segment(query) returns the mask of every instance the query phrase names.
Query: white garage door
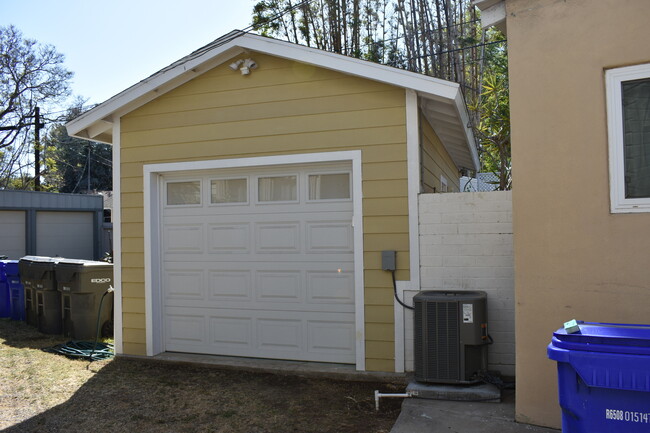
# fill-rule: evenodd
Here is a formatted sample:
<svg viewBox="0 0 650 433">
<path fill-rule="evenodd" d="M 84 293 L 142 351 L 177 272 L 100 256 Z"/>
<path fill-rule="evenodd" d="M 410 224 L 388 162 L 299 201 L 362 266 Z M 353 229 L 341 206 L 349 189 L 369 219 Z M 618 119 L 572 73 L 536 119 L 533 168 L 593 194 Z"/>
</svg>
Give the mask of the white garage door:
<svg viewBox="0 0 650 433">
<path fill-rule="evenodd" d="M 351 171 L 349 165 L 310 165 L 247 169 L 233 169 L 165 176 L 162 191 L 162 252 L 163 336 L 165 350 L 238 356 L 349 363 L 355 363 L 354 278 Z"/>
<path fill-rule="evenodd" d="M 0 255 L 5 255 L 12 259 L 18 259 L 26 255 L 26 229 L 25 231 L 26 218 L 25 211 L 0 211 Z"/>
<path fill-rule="evenodd" d="M 94 212 L 60 212 L 38 211 L 36 215 L 36 255 L 43 256 L 56 256 L 79 259 L 94 259 Z"/>
</svg>

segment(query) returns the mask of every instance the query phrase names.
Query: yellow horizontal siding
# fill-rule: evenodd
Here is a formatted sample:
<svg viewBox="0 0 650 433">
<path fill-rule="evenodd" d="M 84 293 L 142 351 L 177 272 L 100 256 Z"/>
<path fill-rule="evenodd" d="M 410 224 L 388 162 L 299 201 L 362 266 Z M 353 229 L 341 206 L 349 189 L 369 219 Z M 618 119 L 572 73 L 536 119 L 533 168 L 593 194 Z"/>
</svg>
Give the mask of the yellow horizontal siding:
<svg viewBox="0 0 650 433">
<path fill-rule="evenodd" d="M 146 347 L 145 343 L 135 343 L 128 341 L 124 338 L 123 344 L 123 348 L 124 354 L 130 355 L 141 356 L 146 356 Z M 126 332 L 128 329 L 123 330 Z"/>
<path fill-rule="evenodd" d="M 420 115 L 421 135 L 421 147 L 422 151 L 421 156 L 422 178 L 423 192 L 441 192 L 441 185 L 440 176 L 443 175 L 447 181 L 448 192 L 459 192 L 460 188 L 459 174 L 456 166 L 451 157 L 435 132 L 425 117 Z"/>
<path fill-rule="evenodd" d="M 122 309 L 124 313 L 137 313 L 141 312 L 145 310 L 145 305 L 144 298 L 138 297 L 124 297 L 122 300 Z M 141 291 L 144 293 L 144 290 Z"/>
<path fill-rule="evenodd" d="M 364 198 L 369 199 L 373 198 L 384 199 L 387 197 L 398 198 L 403 197 L 403 191 L 407 189 L 407 179 L 401 180 L 378 180 L 370 181 L 364 180 L 363 185 Z"/>
<path fill-rule="evenodd" d="M 393 307 L 390 274 L 380 270 L 380 250 L 392 249 L 399 251 L 397 273 L 400 279 L 409 279 L 409 255 L 405 109 L 404 89 L 256 53 L 259 68 L 246 78 L 232 71 L 225 65 L 215 68 L 124 116 L 121 122 L 122 250 L 124 293 L 124 318 L 125 352 L 135 354 L 144 352 L 143 249 L 143 165 L 168 162 L 236 158 L 360 149 L 362 153 L 363 199 L 365 256 L 373 267 L 366 272 L 366 340 L 368 369 L 393 371 L 394 365 L 393 333 Z"/>
<path fill-rule="evenodd" d="M 394 337 L 394 326 L 390 324 L 374 324 L 366 333 L 366 339 L 373 341 L 392 341 Z"/>
<path fill-rule="evenodd" d="M 386 359 L 385 354 L 390 353 L 394 358 L 394 345 L 393 341 L 378 341 L 366 340 L 366 357 L 374 359 Z"/>
<path fill-rule="evenodd" d="M 205 88 L 203 93 L 193 94 L 183 94 L 182 87 L 174 90 L 139 109 L 135 112 L 129 113 L 128 118 L 153 114 L 178 113 L 189 111 L 209 109 L 217 107 L 230 107 L 242 104 L 262 104 L 276 101 L 299 100 L 308 99 L 315 100 L 340 95 L 350 95 L 349 102 L 353 103 L 352 99 L 370 92 L 383 92 L 396 89 L 380 83 L 373 82 L 359 78 L 342 76 L 338 79 L 300 82 L 286 82 L 282 84 L 269 83 L 266 87 L 260 85 L 259 78 L 262 74 L 251 74 L 252 80 L 247 80 L 249 87 L 236 89 L 222 88 L 212 88 L 210 80 L 205 80 L 203 76 L 195 79 L 197 86 L 200 82 Z"/>
<path fill-rule="evenodd" d="M 141 116 L 125 119 L 123 126 L 132 131 L 146 131 L 159 126 L 162 121 L 167 129 L 205 125 L 215 125 L 231 123 L 237 126 L 239 122 L 255 122 L 268 119 L 271 114 L 271 119 L 304 118 L 327 115 L 338 115 L 342 113 L 363 110 L 372 116 L 374 112 L 385 109 L 400 108 L 402 95 L 398 92 L 392 90 L 385 92 L 359 94 L 357 99 L 350 100 L 349 94 L 319 97 L 318 104 L 314 104 L 312 99 L 297 99 L 253 104 L 218 107 L 197 111 L 176 112 L 154 115 Z M 346 111 L 340 112 L 343 105 Z"/>
<path fill-rule="evenodd" d="M 366 325 L 367 327 L 371 324 L 377 323 L 382 324 L 388 324 L 393 325 L 393 307 L 391 302 L 391 306 L 385 305 L 380 306 L 374 305 L 365 305 L 365 313 Z"/>
<path fill-rule="evenodd" d="M 408 234 L 409 230 L 409 223 L 408 216 L 379 216 L 367 217 L 364 217 L 364 232 L 367 234 L 379 234 L 384 233 L 388 230 L 393 233 L 397 233 Z"/>
<path fill-rule="evenodd" d="M 137 253 L 141 254 L 144 253 L 144 238 L 122 238 L 122 251 L 128 251 L 131 253 Z"/>
<path fill-rule="evenodd" d="M 394 360 L 390 360 L 383 357 L 381 359 L 377 359 L 366 356 L 366 369 L 369 371 L 393 371 L 395 367 Z"/>
<path fill-rule="evenodd" d="M 390 197 L 386 198 L 364 198 L 363 203 L 363 211 L 364 215 L 379 216 L 401 216 L 408 215 L 408 201 L 407 197 Z"/>
<path fill-rule="evenodd" d="M 131 137 L 122 141 L 140 143 L 140 147 L 133 147 L 122 150 L 122 158 L 131 162 L 150 163 L 170 162 L 182 160 L 187 161 L 207 159 L 222 159 L 294 153 L 304 153 L 358 149 L 364 150 L 370 146 L 392 144 L 400 146 L 399 139 L 404 139 L 404 127 L 400 125 L 381 126 L 344 130 L 316 131 L 300 133 L 293 132 L 284 135 L 278 132 L 274 135 L 243 137 L 222 138 L 218 134 L 190 143 L 157 143 L 142 136 L 140 140 Z M 142 177 L 142 168 L 126 167 L 130 170 L 125 175 Z M 142 190 L 141 183 L 138 190 Z"/>
<path fill-rule="evenodd" d="M 317 115 L 298 115 L 290 117 L 272 117 L 268 118 L 233 122 L 214 123 L 189 126 L 180 126 L 171 128 L 165 125 L 155 129 L 129 132 L 131 142 L 136 141 L 144 145 L 149 144 L 161 145 L 183 143 L 190 134 L 196 142 L 213 140 L 215 136 L 219 136 L 222 140 L 245 137 L 259 137 L 273 135 L 303 134 L 324 131 L 383 127 L 403 124 L 404 109 L 400 107 L 394 108 L 371 109 L 355 113 L 351 117 L 350 112 L 328 113 Z M 128 154 L 129 148 L 125 147 L 123 155 Z"/>
<path fill-rule="evenodd" d="M 144 303 L 144 283 L 140 282 L 135 283 L 131 282 L 127 283 L 124 283 L 122 289 L 123 293 L 123 297 L 134 301 L 141 298 Z M 134 309 L 133 311 L 129 311 L 135 313 L 145 311 L 141 309 Z"/>
<path fill-rule="evenodd" d="M 131 328 L 136 329 L 145 329 L 145 317 L 144 312 L 140 313 L 123 313 L 122 317 L 123 319 L 123 325 L 125 329 Z"/>
</svg>

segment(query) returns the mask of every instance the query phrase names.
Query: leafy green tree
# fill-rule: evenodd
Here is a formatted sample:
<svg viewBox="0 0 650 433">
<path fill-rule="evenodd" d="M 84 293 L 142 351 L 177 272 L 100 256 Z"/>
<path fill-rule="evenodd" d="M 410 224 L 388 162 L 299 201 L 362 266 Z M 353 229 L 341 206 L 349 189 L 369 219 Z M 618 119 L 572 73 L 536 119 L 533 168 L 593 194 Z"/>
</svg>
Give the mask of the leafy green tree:
<svg viewBox="0 0 650 433">
<path fill-rule="evenodd" d="M 46 137 L 42 140 L 45 150 L 46 171 L 44 175 L 46 184 L 49 189 L 64 193 L 73 193 L 112 190 L 112 147 L 107 144 L 88 141 L 69 136 L 64 124 L 57 124 L 50 128 Z M 78 116 L 83 111 L 79 102 L 76 106 L 70 109 L 65 120 L 70 120 Z"/>
<path fill-rule="evenodd" d="M 31 159 L 27 156 L 33 149 L 32 131 L 34 126 L 35 107 L 40 106 L 45 113 L 48 108 L 66 98 L 70 93 L 69 82 L 73 74 L 63 67 L 64 56 L 56 51 L 53 46 L 40 44 L 33 40 L 24 38 L 18 29 L 11 25 L 6 27 L 0 27 L 0 188 L 15 186 L 15 179 L 25 179 L 31 165 Z"/>
<path fill-rule="evenodd" d="M 507 63 L 507 52 L 503 44 L 486 45 L 485 58 L 485 70 L 482 81 L 482 91 L 479 97 L 468 107 L 479 115 L 474 130 L 481 149 L 481 171 L 494 173 L 499 179 L 497 186 L 499 190 L 508 190 L 512 188 L 511 163 L 511 147 L 508 74 Z M 491 42 L 502 41 L 504 37 L 498 30 L 490 30 L 487 39 Z"/>
</svg>

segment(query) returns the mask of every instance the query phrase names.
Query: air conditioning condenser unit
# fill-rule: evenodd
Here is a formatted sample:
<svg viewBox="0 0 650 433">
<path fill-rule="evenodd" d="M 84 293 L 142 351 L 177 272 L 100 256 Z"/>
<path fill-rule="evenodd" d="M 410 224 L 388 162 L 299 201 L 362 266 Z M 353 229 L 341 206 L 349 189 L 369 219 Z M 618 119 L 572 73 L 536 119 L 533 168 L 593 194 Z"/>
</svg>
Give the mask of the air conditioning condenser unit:
<svg viewBox="0 0 650 433">
<path fill-rule="evenodd" d="M 414 298 L 414 328 L 415 380 L 420 382 L 439 383 L 453 383 L 466 384 L 479 382 L 479 374 L 487 369 L 487 349 L 489 342 L 487 331 L 487 293 L 480 291 L 421 291 Z"/>
</svg>

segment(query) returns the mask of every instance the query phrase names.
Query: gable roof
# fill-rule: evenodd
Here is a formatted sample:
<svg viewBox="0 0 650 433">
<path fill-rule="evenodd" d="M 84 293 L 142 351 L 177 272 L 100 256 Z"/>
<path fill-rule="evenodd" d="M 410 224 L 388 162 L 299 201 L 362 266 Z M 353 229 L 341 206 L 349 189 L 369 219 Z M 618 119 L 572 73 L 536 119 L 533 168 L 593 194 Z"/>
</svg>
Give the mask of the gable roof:
<svg viewBox="0 0 650 433">
<path fill-rule="evenodd" d="M 460 87 L 457 83 L 313 48 L 235 30 L 175 62 L 65 124 L 70 136 L 113 144 L 113 123 L 122 116 L 203 73 L 245 52 L 255 51 L 344 73 L 412 90 L 417 93 L 420 107 L 456 164 L 460 168 L 479 169 L 478 154 L 473 135 L 469 126 L 469 118 Z"/>
</svg>

